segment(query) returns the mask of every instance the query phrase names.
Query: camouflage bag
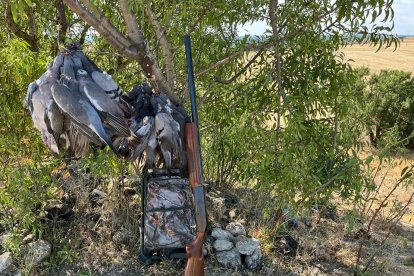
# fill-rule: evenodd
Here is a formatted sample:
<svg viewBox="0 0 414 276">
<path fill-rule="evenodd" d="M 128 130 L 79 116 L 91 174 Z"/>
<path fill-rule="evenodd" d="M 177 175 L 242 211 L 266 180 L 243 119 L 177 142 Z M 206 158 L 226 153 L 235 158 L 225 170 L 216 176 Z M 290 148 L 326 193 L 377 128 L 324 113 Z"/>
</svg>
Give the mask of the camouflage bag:
<svg viewBox="0 0 414 276">
<path fill-rule="evenodd" d="M 188 180 L 177 176 L 152 175 L 142 182 L 143 188 L 143 214 L 141 223 L 142 225 L 141 234 L 143 238 L 142 243 L 144 251 L 157 251 L 170 252 L 175 249 L 183 249 L 195 239 L 195 221 L 193 201 L 193 195 Z"/>
</svg>

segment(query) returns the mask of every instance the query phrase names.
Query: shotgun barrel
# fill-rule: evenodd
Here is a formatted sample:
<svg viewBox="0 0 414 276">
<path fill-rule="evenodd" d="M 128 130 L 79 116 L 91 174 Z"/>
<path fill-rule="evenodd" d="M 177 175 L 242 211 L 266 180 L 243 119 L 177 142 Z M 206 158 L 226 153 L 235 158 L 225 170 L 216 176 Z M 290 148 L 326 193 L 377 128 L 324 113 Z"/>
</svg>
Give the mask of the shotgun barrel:
<svg viewBox="0 0 414 276">
<path fill-rule="evenodd" d="M 189 182 L 193 190 L 195 207 L 196 223 L 196 239 L 190 244 L 186 248 L 188 260 L 185 270 L 185 276 L 204 276 L 204 267 L 203 244 L 207 223 L 205 202 L 204 183 L 202 167 L 202 163 L 200 142 L 198 124 L 198 120 L 195 89 L 193 67 L 191 49 L 191 43 L 189 35 L 185 35 L 184 39 L 187 65 L 187 72 L 191 105 L 192 121 L 185 124 L 185 140 L 188 163 Z"/>
</svg>

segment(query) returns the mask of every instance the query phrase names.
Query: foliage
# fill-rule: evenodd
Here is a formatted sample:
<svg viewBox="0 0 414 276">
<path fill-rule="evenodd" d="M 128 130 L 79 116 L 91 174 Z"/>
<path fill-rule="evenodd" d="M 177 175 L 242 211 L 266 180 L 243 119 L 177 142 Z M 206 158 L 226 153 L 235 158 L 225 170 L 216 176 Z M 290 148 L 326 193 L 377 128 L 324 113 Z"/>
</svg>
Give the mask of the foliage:
<svg viewBox="0 0 414 276">
<path fill-rule="evenodd" d="M 22 100 L 29 81 L 37 76 L 45 68 L 46 56 L 41 54 L 36 55 L 31 52 L 27 43 L 14 39 L 8 39 L 8 48 L 3 48 L 0 53 L 0 66 L 1 70 L 0 79 L 0 91 L 1 95 L 0 104 L 3 108 L 0 117 L 0 156 L 1 160 L 0 175 L 0 211 L 1 217 L 0 222 L 7 230 L 28 229 L 34 232 L 41 231 L 38 220 L 38 215 L 41 207 L 47 199 L 52 197 L 53 189 L 53 183 L 51 179 L 51 171 L 55 162 L 51 160 L 45 160 L 45 149 L 39 138 L 38 134 L 33 128 L 30 118 L 23 109 Z"/>
<path fill-rule="evenodd" d="M 379 50 L 383 47 L 398 46 L 398 40 L 391 35 L 393 20 L 392 0 L 335 0 L 292 0 L 283 5 L 273 1 L 214 0 L 210 1 L 127 1 L 130 9 L 135 13 L 149 50 L 162 70 L 169 69 L 168 57 L 161 37 L 165 36 L 167 47 L 172 53 L 174 77 L 173 90 L 185 106 L 187 91 L 184 50 L 182 38 L 185 33 L 191 34 L 200 117 L 205 178 L 219 185 L 247 185 L 278 200 L 277 208 L 269 199 L 269 207 L 276 209 L 288 203 L 294 206 L 310 205 L 316 202 L 327 202 L 337 194 L 342 198 L 359 199 L 365 185 L 363 167 L 357 153 L 362 131 L 370 115 L 356 116 L 362 109 L 365 100 L 361 78 L 366 72 L 353 72 L 341 51 L 341 47 L 355 43 L 370 43 Z M 1 173 L 0 211 L 12 210 L 7 225 L 24 221 L 25 227 L 35 227 L 37 206 L 53 195 L 53 182 L 50 177 L 50 171 L 58 160 L 47 154 L 21 105 L 25 88 L 29 82 L 39 77 L 56 52 L 58 37 L 64 30 L 58 31 L 57 7 L 40 1 L 2 0 L 17 11 L 11 15 L 21 31 L 37 34 L 37 52 L 20 33 L 0 24 L 0 65 L 1 105 L 5 107 L 0 124 L 0 143 L 3 166 Z M 65 9 L 68 25 L 66 40 L 84 40 L 84 50 L 100 67 L 110 71 L 127 92 L 134 84 L 145 80 L 145 74 L 137 61 L 114 51 L 110 42 L 89 27 L 80 16 Z M 124 19 L 120 11 L 118 1 L 91 1 L 91 15 L 105 17 L 122 35 L 127 33 Z M 111 171 L 118 175 L 123 168 L 112 155 L 109 159 L 105 153 L 96 158 L 87 159 L 83 165 L 99 176 Z M 259 20 L 269 22 L 268 31 L 260 37 L 238 36 L 237 31 L 242 24 Z M 377 96 L 390 86 L 379 78 L 372 85 Z M 34 24 L 30 25 L 30 8 L 36 16 Z M 161 33 L 157 32 L 156 23 L 161 27 Z M 2 15 L 6 8 L 4 4 L 0 9 Z M 265 209 L 268 214 L 277 211 Z M 30 194 L 32 199 L 23 203 Z"/>
<path fill-rule="evenodd" d="M 394 70 L 382 70 L 379 74 L 375 74 L 368 80 L 368 90 L 366 94 L 367 110 L 366 112 L 371 120 L 366 122 L 371 126 L 375 127 L 375 135 L 371 135 L 375 144 L 379 141 L 386 139 L 393 139 L 390 135 L 393 133 L 398 135 L 394 139 L 409 138 L 404 144 L 410 147 L 414 147 L 414 139 L 411 134 L 414 128 L 414 79 L 411 75 L 411 72 L 406 72 Z"/>
</svg>

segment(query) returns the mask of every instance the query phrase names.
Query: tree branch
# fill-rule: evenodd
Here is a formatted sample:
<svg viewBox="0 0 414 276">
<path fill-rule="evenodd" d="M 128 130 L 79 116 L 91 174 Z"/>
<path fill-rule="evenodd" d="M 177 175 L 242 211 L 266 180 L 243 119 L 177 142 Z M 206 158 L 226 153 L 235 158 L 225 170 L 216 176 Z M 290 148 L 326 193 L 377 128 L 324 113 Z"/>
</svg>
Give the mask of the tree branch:
<svg viewBox="0 0 414 276">
<path fill-rule="evenodd" d="M 151 7 L 148 4 L 147 9 L 147 13 L 149 14 L 151 23 L 156 35 L 158 40 L 159 40 L 165 61 L 165 68 L 167 80 L 172 88 L 173 87 L 174 87 L 175 76 L 174 69 L 174 65 L 173 54 L 169 43 L 167 39 L 164 31 L 161 25 L 153 11 Z"/>
<path fill-rule="evenodd" d="M 106 39 L 109 44 L 110 44 L 122 53 L 131 58 L 135 56 L 134 51 L 128 50 L 126 45 L 122 44 L 120 40 L 113 36 L 113 34 L 107 31 L 103 26 L 99 20 L 91 13 L 84 8 L 77 0 L 63 0 L 66 5 L 75 13 L 80 17 L 88 24 L 93 27 L 96 31 Z"/>
<path fill-rule="evenodd" d="M 256 54 L 243 68 L 232 77 L 230 79 L 226 80 L 222 80 L 220 79 L 216 76 L 214 76 L 214 80 L 222 84 L 229 84 L 232 82 L 246 71 L 255 60 L 262 54 L 264 50 L 262 49 L 256 53 Z"/>
<path fill-rule="evenodd" d="M 119 0 L 119 3 L 122 14 L 127 28 L 128 36 L 135 44 L 139 44 L 144 42 L 144 37 L 142 32 L 138 25 L 136 20 L 136 16 L 134 14 L 128 7 L 127 1 L 125 0 Z"/>
<path fill-rule="evenodd" d="M 85 25 L 82 30 L 81 34 L 80 35 L 79 42 L 82 46 L 84 44 L 87 33 L 90 27 L 90 25 L 86 24 Z"/>
<path fill-rule="evenodd" d="M 276 126 L 277 131 L 281 131 L 281 105 L 282 99 L 285 100 L 285 94 L 283 90 L 282 84 L 281 67 L 281 58 L 279 48 L 279 42 L 280 38 L 279 33 L 276 17 L 276 11 L 278 8 L 278 0 L 271 0 L 269 6 L 269 10 L 270 24 L 272 28 L 273 35 L 275 39 L 274 45 L 275 53 L 275 65 L 274 63 L 275 69 L 275 76 L 277 83 L 277 95 L 278 99 L 277 114 L 277 128 Z"/>
<path fill-rule="evenodd" d="M 245 46 L 245 48 L 235 52 L 226 57 L 221 60 L 210 65 L 206 68 L 199 72 L 194 75 L 197 77 L 204 75 L 213 70 L 221 66 L 226 64 L 236 58 L 243 53 L 247 51 L 254 50 L 262 50 L 266 49 L 272 45 L 269 43 L 266 43 L 262 44 L 250 44 Z"/>
<path fill-rule="evenodd" d="M 130 47 L 132 43 L 120 32 L 117 29 L 109 20 L 108 18 L 103 15 L 101 11 L 100 11 L 91 4 L 89 0 L 82 0 L 82 1 L 86 8 L 87 8 L 91 11 L 95 11 L 94 15 L 96 18 L 105 29 L 122 44 L 126 47 Z"/>
<path fill-rule="evenodd" d="M 5 20 L 7 28 L 17 36 L 27 42 L 30 46 L 30 50 L 34 52 L 38 52 L 39 51 L 36 31 L 36 25 L 35 25 L 33 13 L 28 12 L 29 24 L 33 26 L 29 26 L 29 32 L 31 33 L 27 33 L 20 29 L 19 27 L 14 20 L 12 15 L 10 3 L 6 0 L 2 0 L 3 6 L 5 6 Z"/>
<path fill-rule="evenodd" d="M 138 62 L 145 73 L 157 90 L 163 91 L 164 93 L 168 95 L 172 102 L 177 103 L 179 102 L 177 97 L 174 93 L 172 87 L 169 85 L 160 68 L 156 62 L 152 53 L 148 51 L 144 39 L 138 43 L 134 44 L 114 27 L 107 18 L 102 15 L 100 11 L 97 11 L 98 19 L 90 12 L 77 0 L 63 0 L 66 5 L 75 13 L 87 23 L 93 27 L 99 34 L 105 38 L 107 42 L 117 49 L 123 55 Z M 82 0 L 85 6 L 91 10 L 93 7 L 88 0 Z"/>
<path fill-rule="evenodd" d="M 66 34 L 69 26 L 67 20 L 64 7 L 63 0 L 56 0 L 57 15 L 59 26 L 59 42 L 63 44 L 65 43 Z"/>
</svg>

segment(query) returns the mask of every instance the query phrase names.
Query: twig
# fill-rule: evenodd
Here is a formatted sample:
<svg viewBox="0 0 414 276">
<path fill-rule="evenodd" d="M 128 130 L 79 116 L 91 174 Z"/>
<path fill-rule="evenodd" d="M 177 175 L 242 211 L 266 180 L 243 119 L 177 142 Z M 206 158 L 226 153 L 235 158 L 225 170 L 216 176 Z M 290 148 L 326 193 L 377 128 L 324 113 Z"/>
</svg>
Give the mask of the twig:
<svg viewBox="0 0 414 276">
<path fill-rule="evenodd" d="M 262 49 L 256 53 L 256 54 L 243 68 L 232 77 L 231 78 L 227 80 L 222 80 L 218 78 L 220 77 L 214 76 L 214 80 L 222 84 L 229 84 L 232 82 L 241 75 L 249 68 L 251 64 L 253 64 L 256 59 L 262 54 L 264 50 Z"/>
<path fill-rule="evenodd" d="M 163 54 L 165 61 L 165 68 L 167 80 L 172 88 L 174 85 L 175 80 L 174 65 L 173 54 L 169 43 L 165 34 L 165 32 L 150 5 L 147 5 L 147 13 L 149 14 L 151 23 L 154 31 L 160 43 Z"/>
<path fill-rule="evenodd" d="M 30 50 L 34 52 L 38 52 L 39 51 L 37 35 L 36 34 L 36 25 L 34 21 L 34 17 L 33 14 L 28 14 L 29 20 L 29 22 L 33 22 L 29 28 L 30 33 L 26 33 L 25 31 L 21 30 L 14 20 L 13 17 L 10 4 L 7 0 L 2 0 L 3 5 L 5 8 L 5 20 L 7 28 L 17 36 L 27 42 L 30 46 Z"/>
<path fill-rule="evenodd" d="M 63 0 L 56 0 L 57 17 L 59 25 L 59 38 L 58 36 L 59 43 L 64 44 L 65 42 L 66 34 L 69 26 L 67 20 L 64 7 Z"/>
<path fill-rule="evenodd" d="M 136 60 L 144 71 L 146 76 L 154 85 L 154 86 L 168 95 L 172 102 L 178 103 L 178 99 L 173 90 L 164 76 L 160 68 L 156 62 L 152 53 L 148 50 L 143 36 L 136 35 L 136 31 L 131 31 L 135 28 L 133 25 L 133 21 L 135 17 L 131 11 L 124 11 L 123 13 L 124 19 L 130 30 L 129 35 L 135 34 L 129 39 L 133 40 L 134 44 L 114 27 L 104 15 L 98 10 L 96 13 L 98 17 L 96 17 L 90 12 L 77 0 L 63 0 L 68 7 L 91 26 L 122 54 L 131 59 Z M 81 0 L 87 8 L 91 10 L 96 10 L 88 0 Z"/>
</svg>

